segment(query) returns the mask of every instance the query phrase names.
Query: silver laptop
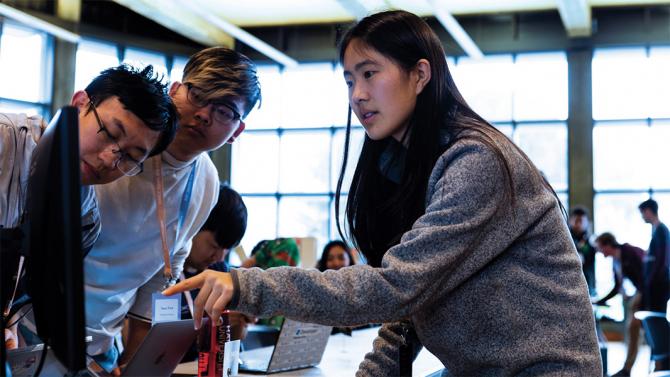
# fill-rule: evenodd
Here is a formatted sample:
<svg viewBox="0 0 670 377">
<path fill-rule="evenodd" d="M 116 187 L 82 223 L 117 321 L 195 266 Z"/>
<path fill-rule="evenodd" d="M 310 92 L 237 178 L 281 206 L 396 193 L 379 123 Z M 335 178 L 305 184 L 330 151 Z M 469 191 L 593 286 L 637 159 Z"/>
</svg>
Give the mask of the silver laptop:
<svg viewBox="0 0 670 377">
<path fill-rule="evenodd" d="M 252 372 L 269 373 L 305 368 L 317 365 L 321 361 L 331 332 L 333 327 L 295 321 L 286 318 L 283 323 L 275 346 L 264 347 L 240 353 L 240 371 Z"/>
<path fill-rule="evenodd" d="M 122 376 L 171 376 L 171 375 L 197 337 L 197 332 L 194 328 L 194 323 L 192 319 L 158 323 L 153 325 L 143 342 L 123 371 Z"/>
</svg>

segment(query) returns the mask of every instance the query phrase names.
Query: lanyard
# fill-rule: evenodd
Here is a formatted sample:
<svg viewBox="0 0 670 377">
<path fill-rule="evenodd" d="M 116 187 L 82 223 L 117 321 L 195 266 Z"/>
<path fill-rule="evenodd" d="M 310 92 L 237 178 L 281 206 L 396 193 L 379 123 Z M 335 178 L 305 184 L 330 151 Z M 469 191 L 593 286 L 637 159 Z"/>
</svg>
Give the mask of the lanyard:
<svg viewBox="0 0 670 377">
<path fill-rule="evenodd" d="M 160 234 L 162 243 L 164 267 L 164 276 L 166 280 L 166 287 L 174 284 L 174 278 L 172 272 L 172 267 L 170 261 L 170 254 L 167 243 L 166 214 L 165 216 L 164 194 L 162 172 L 162 160 L 159 154 L 158 158 L 153 159 L 154 171 L 154 187 L 157 209 L 157 215 L 160 228 Z M 178 220 L 175 238 L 174 247 L 176 246 L 181 228 L 187 211 L 191 196 L 195 173 L 196 163 L 194 162 L 192 166 L 186 186 L 181 200 Z"/>
</svg>

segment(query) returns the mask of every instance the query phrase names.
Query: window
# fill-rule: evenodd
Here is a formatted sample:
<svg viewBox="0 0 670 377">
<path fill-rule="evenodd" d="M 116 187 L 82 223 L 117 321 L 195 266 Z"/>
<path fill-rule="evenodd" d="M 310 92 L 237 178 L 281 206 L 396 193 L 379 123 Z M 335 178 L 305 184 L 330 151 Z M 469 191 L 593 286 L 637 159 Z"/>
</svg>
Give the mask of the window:
<svg viewBox="0 0 670 377">
<path fill-rule="evenodd" d="M 90 40 L 82 40 L 78 45 L 76 57 L 75 84 L 75 90 L 79 90 L 83 89 L 103 70 L 120 65 L 119 57 L 123 56 L 122 63 L 126 63 L 140 69 L 150 64 L 153 66 L 155 74 L 162 78 L 162 83 L 167 83 L 175 81 L 180 81 L 187 58 L 182 56 L 174 56 L 171 69 L 168 73 L 167 61 L 167 57 L 163 54 L 137 48 L 121 48 L 114 44 Z"/>
<path fill-rule="evenodd" d="M 26 104 L 9 101 L 0 101 L 0 113 L 24 113 L 29 116 L 38 115 L 42 115 L 42 109 L 38 106 L 30 104 Z"/>
<path fill-rule="evenodd" d="M 44 33 L 37 31 L 5 21 L 2 25 L 2 34 L 0 40 L 0 84 L 0 111 L 15 112 L 24 112 L 30 114 L 46 115 L 50 98 L 51 80 L 47 64 L 50 60 L 47 53 L 48 37 Z"/>
<path fill-rule="evenodd" d="M 256 132 L 246 131 L 238 138 L 233 146 L 232 160 L 235 166 L 231 171 L 231 179 L 233 187 L 241 193 L 270 194 L 275 194 L 278 190 L 279 176 L 279 163 L 278 159 L 279 151 L 279 135 L 274 132 Z"/>
<path fill-rule="evenodd" d="M 666 145 L 670 135 L 670 121 L 656 118 L 669 116 L 670 90 L 670 76 L 666 68 L 670 60 L 670 47 L 640 48 L 602 49 L 596 50 L 593 60 L 593 108 L 595 123 L 593 131 L 595 205 L 594 205 L 596 233 L 611 231 L 622 241 L 646 248 L 651 236 L 648 226 L 642 223 L 637 207 L 639 203 L 651 196 L 659 201 L 670 193 L 670 175 L 662 173 L 667 169 L 666 164 L 670 159 L 670 151 Z"/>
<path fill-rule="evenodd" d="M 188 60 L 188 57 L 178 56 L 174 57 L 172 67 L 170 73 L 170 83 L 177 81 L 182 81 L 183 73 L 186 64 Z"/>
<path fill-rule="evenodd" d="M 148 65 L 152 65 L 155 73 L 160 77 L 164 83 L 168 82 L 170 78 L 166 65 L 166 59 L 165 55 L 161 54 L 133 48 L 128 48 L 125 52 L 124 62 L 140 69 Z"/>
<path fill-rule="evenodd" d="M 281 70 L 275 66 L 262 66 L 257 69 L 262 88 L 262 106 L 252 111 L 246 121 L 247 129 L 233 146 L 231 185 L 243 195 L 245 202 L 251 201 L 255 207 L 249 210 L 250 223 L 242 244 L 247 253 L 261 240 L 279 237 L 299 237 L 312 236 L 317 238 L 317 250 L 321 249 L 330 239 L 339 238 L 332 230 L 334 226 L 334 217 L 330 215 L 337 179 L 340 171 L 348 103 L 346 86 L 344 82 L 341 69 L 334 67 L 332 63 L 301 64 L 298 68 Z M 349 183 L 360 151 L 363 135 L 362 128 L 354 123 L 347 174 Z M 257 216 L 265 216 L 262 224 L 250 221 Z M 265 207 L 261 210 L 255 203 L 264 203 Z M 263 229 L 251 229 L 257 226 L 270 227 Z M 348 183 L 344 183 L 344 190 L 348 190 Z"/>
<path fill-rule="evenodd" d="M 341 68 L 330 63 L 314 63 L 283 70 L 275 66 L 260 66 L 258 71 L 263 97 L 262 107 L 253 111 L 247 119 L 247 129 L 233 146 L 231 185 L 242 194 L 249 208 L 249 224 L 242 244 L 247 253 L 262 239 L 290 236 L 315 236 L 318 241 L 317 248 L 319 252 L 328 240 L 339 238 L 334 213 L 334 196 L 342 162 L 348 104 L 348 95 Z M 449 61 L 456 81 L 466 99 L 481 115 L 490 120 L 524 150 L 558 192 L 562 200 L 567 200 L 567 60 L 564 52 L 492 56 L 479 61 L 463 58 Z M 342 211 L 365 134 L 356 117 L 352 115 L 352 128 L 348 159 L 341 201 Z"/>
<path fill-rule="evenodd" d="M 84 90 L 88 84 L 105 69 L 119 65 L 118 51 L 115 45 L 85 40 L 83 40 L 78 45 L 76 57 L 75 82 L 75 90 Z"/>
<path fill-rule="evenodd" d="M 651 195 L 656 201 L 670 194 L 670 177 L 663 172 L 667 169 L 665 165 L 670 159 L 670 150 L 663 144 L 670 138 L 670 122 L 650 120 L 646 121 L 598 122 L 594 128 L 594 188 L 596 193 L 594 205 L 596 232 L 610 231 L 623 241 L 646 249 L 650 239 L 650 232 L 641 230 L 647 227 L 642 223 L 637 206 Z M 659 202 L 660 210 L 664 209 Z"/>
<path fill-rule="evenodd" d="M 280 163 L 279 192 L 298 193 L 302 192 L 313 193 L 329 193 L 330 164 L 329 153 L 322 153 L 330 149 L 330 132 L 318 131 L 312 131 L 286 132 L 281 136 L 280 143 L 279 163 Z"/>
<path fill-rule="evenodd" d="M 456 84 L 465 99 L 474 110 L 487 120 L 493 122 L 500 122 L 511 121 L 513 116 L 514 70 L 513 55 L 496 55 L 477 60 L 469 58 L 458 59 L 453 73 Z"/>
<path fill-rule="evenodd" d="M 594 217 L 595 233 L 612 232 L 620 243 L 626 242 L 644 249 L 648 247 L 651 236 L 651 227 L 642 221 L 638 208 L 639 203 L 651 197 L 659 202 L 659 213 L 670 212 L 670 176 L 664 173 L 670 160 L 670 151 L 666 146 L 670 136 L 670 122 L 663 118 L 670 117 L 670 73 L 666 70 L 670 60 L 670 47 L 639 47 L 634 48 L 619 48 L 597 49 L 594 54 L 592 65 L 593 87 L 593 116 L 595 121 L 593 131 L 594 189 Z M 613 285 L 611 277 L 611 262 L 601 258 L 596 265 L 597 280 L 604 283 L 597 286 L 599 294 L 605 294 Z"/>
<path fill-rule="evenodd" d="M 567 59 L 564 52 L 552 52 L 510 55 L 492 55 L 479 60 L 467 58 L 456 59 L 453 73 L 456 84 L 467 102 L 476 111 L 514 141 L 543 173 L 565 204 L 568 194 L 567 135 L 568 91 L 567 82 L 568 78 Z"/>
</svg>

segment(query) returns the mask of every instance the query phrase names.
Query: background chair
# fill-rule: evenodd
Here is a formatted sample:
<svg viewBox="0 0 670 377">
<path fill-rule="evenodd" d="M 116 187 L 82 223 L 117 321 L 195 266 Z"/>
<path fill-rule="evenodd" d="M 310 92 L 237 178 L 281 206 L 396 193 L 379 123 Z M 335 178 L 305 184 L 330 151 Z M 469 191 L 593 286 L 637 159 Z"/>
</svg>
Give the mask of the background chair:
<svg viewBox="0 0 670 377">
<path fill-rule="evenodd" d="M 635 313 L 635 317 L 641 321 L 645 332 L 645 338 L 651 349 L 651 360 L 661 367 L 656 370 L 666 370 L 670 369 L 670 325 L 666 317 L 665 313 L 645 311 L 639 311 Z"/>
</svg>

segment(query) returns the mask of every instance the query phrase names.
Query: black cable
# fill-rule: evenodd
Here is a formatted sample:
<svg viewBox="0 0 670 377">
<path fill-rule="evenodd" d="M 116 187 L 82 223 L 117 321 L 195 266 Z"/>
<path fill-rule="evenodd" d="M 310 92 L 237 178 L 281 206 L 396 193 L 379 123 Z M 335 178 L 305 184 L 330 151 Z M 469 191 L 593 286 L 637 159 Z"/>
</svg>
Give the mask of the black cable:
<svg viewBox="0 0 670 377">
<path fill-rule="evenodd" d="M 2 334 L 2 343 L 0 346 L 0 376 L 5 377 L 7 374 L 7 353 L 5 335 L 5 318 L 3 313 L 0 313 L 0 331 Z M 5 302 L 1 298 L 0 301 Z M 2 293 L 0 293 L 0 296 L 2 296 Z"/>
<path fill-rule="evenodd" d="M 17 324 L 20 321 L 28 314 L 32 311 L 32 307 L 24 312 L 20 317 L 10 324 L 5 327 L 10 328 Z"/>
<path fill-rule="evenodd" d="M 39 377 L 40 374 L 43 368 L 47 353 L 48 349 L 48 347 L 46 343 L 44 343 L 42 353 L 40 357 L 40 361 L 36 370 L 34 377 Z"/>
</svg>

